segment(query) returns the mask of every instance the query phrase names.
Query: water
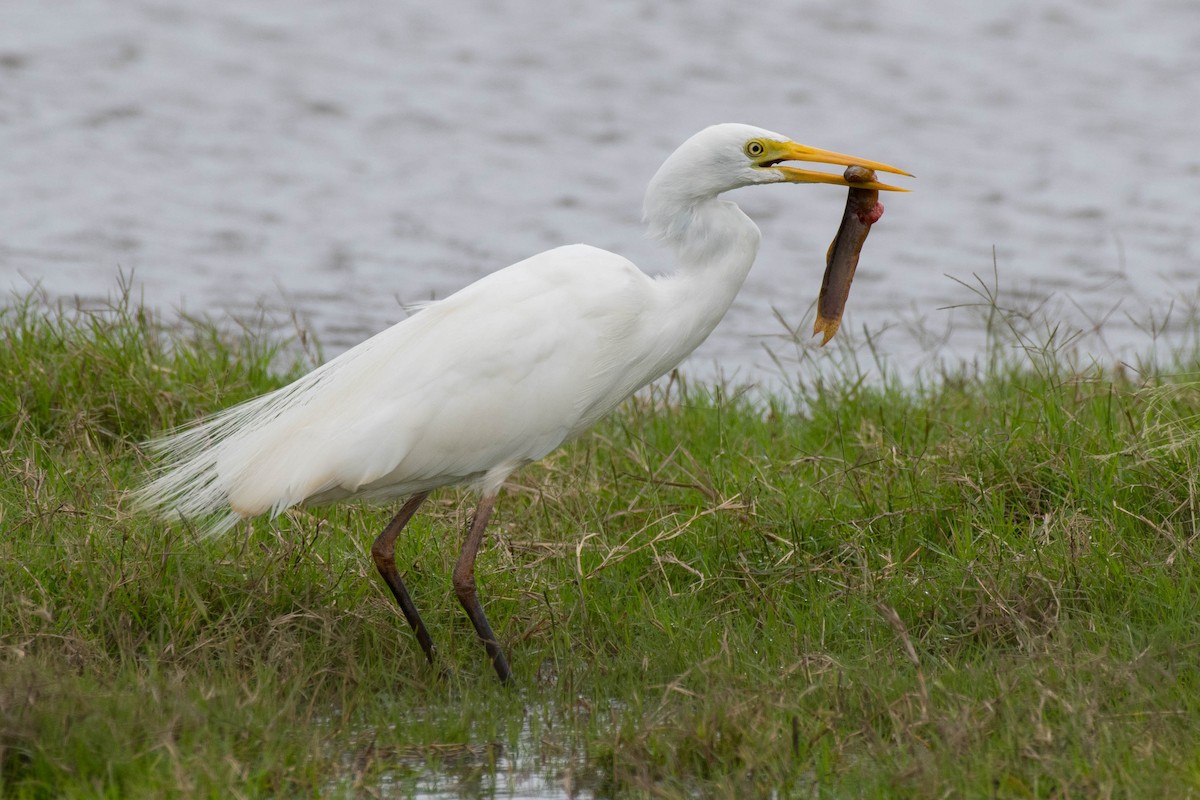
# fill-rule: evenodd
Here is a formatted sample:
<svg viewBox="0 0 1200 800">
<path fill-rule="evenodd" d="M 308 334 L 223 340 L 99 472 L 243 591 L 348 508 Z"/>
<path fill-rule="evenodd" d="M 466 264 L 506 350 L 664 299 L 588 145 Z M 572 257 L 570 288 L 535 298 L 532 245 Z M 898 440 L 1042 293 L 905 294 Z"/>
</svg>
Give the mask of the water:
<svg viewBox="0 0 1200 800">
<path fill-rule="evenodd" d="M 1196 77 L 1200 72 L 1200 5 L 1188 0 L 1062 0 L 973 4 L 939 0 L 919 4 L 819 2 L 697 3 L 398 3 L 366 0 L 337 4 L 272 0 L 228 2 L 61 0 L 47 4 L 18 0 L 0 9 L 0 290 L 38 283 L 52 295 L 106 296 L 127 271 L 148 302 L 167 309 L 242 314 L 263 303 L 285 324 L 292 308 L 334 353 L 402 317 L 401 303 L 439 297 L 497 268 L 557 244 L 581 241 L 622 252 L 653 273 L 669 267 L 665 254 L 641 236 L 639 213 L 643 186 L 665 156 L 688 135 L 713 121 L 744 121 L 781 131 L 803 142 L 902 165 L 917 175 L 912 195 L 892 197 L 864 252 L 844 329 L 889 328 L 883 350 L 903 365 L 924 351 L 912 323 L 955 332 L 946 345 L 967 356 L 979 343 L 946 307 L 972 299 L 955 281 L 991 273 L 994 250 L 1003 286 L 1030 298 L 1061 297 L 1072 323 L 1116 309 L 1104 328 L 1108 349 L 1144 346 L 1146 320 L 1178 297 L 1195 297 L 1200 265 Z M 753 380 L 776 369 L 761 347 L 782 332 L 772 306 L 793 326 L 810 325 L 826 247 L 838 223 L 845 193 L 832 187 L 785 186 L 735 194 L 765 233 L 759 262 L 728 318 L 689 365 Z"/>
<path fill-rule="evenodd" d="M 467 742 L 408 743 L 396 744 L 394 735 L 383 735 L 373 725 L 364 728 L 348 742 L 343 732 L 329 738 L 330 756 L 340 761 L 343 769 L 321 790 L 324 797 L 342 797 L 419 798 L 423 800 L 453 800 L 457 798 L 503 798 L 507 800 L 543 800 L 596 797 L 596 786 L 606 780 L 606 771 L 589 762 L 586 731 L 594 714 L 616 726 L 624 707 L 614 701 L 597 710 L 581 697 L 575 703 L 563 707 L 551 701 L 515 701 L 500 739 L 491 723 L 476 719 L 474 724 L 455 719 L 466 731 Z M 407 712 L 418 728 L 443 712 L 416 707 Z M 543 685 L 557 683 L 557 673 L 548 661 L 538 671 L 538 682 Z M 512 687 L 506 690 L 508 700 L 518 697 L 523 691 Z"/>
</svg>

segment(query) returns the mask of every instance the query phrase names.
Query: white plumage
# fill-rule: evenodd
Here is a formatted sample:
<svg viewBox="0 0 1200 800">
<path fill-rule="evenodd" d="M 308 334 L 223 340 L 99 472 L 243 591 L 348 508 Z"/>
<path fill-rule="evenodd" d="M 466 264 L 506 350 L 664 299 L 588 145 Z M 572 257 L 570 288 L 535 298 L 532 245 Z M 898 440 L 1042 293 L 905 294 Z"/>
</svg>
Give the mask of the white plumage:
<svg viewBox="0 0 1200 800">
<path fill-rule="evenodd" d="M 184 516 L 202 518 L 226 511 L 210 529 L 224 531 L 240 518 L 279 512 L 298 503 L 330 501 L 360 495 L 372 497 L 403 496 L 424 489 L 476 480 L 493 489 L 517 466 L 540 458 L 602 415 L 625 396 L 612 397 L 613 386 L 629 379 L 618 370 L 620 350 L 633 335 L 647 277 L 622 258 L 589 247 L 573 245 L 546 252 L 493 274 L 418 312 L 282 389 L 223 412 L 200 424 L 150 444 L 172 465 L 144 489 L 151 504 L 171 507 Z"/>
<path fill-rule="evenodd" d="M 644 217 L 651 234 L 670 246 L 679 262 L 676 272 L 652 278 L 620 256 L 585 245 L 556 248 L 502 269 L 419 311 L 285 387 L 149 443 L 163 465 L 137 495 L 140 505 L 164 514 L 208 521 L 209 531 L 223 532 L 240 520 L 293 507 L 351 498 L 414 497 L 375 560 L 404 608 L 403 588 L 392 564 L 390 577 L 386 565 L 395 535 L 429 490 L 449 484 L 472 483 L 487 501 L 476 520 L 480 538 L 496 492 L 512 471 L 545 455 L 589 427 L 634 392 L 675 366 L 706 338 L 729 308 L 756 256 L 760 231 L 735 204 L 717 198 L 721 192 L 751 184 L 789 182 L 846 183 L 840 176 L 781 166 L 782 161 L 800 159 L 902 172 L 889 166 L 798 145 L 777 134 L 742 124 L 711 126 L 688 140 L 662 166 L 647 189 Z M 470 599 L 456 569 L 455 584 L 502 678 L 508 678 L 507 665 L 480 609 L 474 616 L 473 552 L 466 549 Z M 420 638 L 424 623 L 404 609 Z"/>
</svg>

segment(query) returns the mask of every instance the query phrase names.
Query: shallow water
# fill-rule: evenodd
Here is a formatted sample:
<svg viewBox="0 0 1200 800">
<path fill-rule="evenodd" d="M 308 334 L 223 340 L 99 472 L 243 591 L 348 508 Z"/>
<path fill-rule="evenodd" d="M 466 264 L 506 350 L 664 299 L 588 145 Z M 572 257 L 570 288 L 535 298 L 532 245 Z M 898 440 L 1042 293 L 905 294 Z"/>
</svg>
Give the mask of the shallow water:
<svg viewBox="0 0 1200 800">
<path fill-rule="evenodd" d="M 401 303 L 443 296 L 484 274 L 547 247 L 580 240 L 625 253 L 653 273 L 669 267 L 664 253 L 640 236 L 639 207 L 645 182 L 673 147 L 704 124 L 735 119 L 778 130 L 806 143 L 898 164 L 915 173 L 914 194 L 887 198 L 888 212 L 866 245 L 843 330 L 887 329 L 881 349 L 903 367 L 934 347 L 970 356 L 980 339 L 951 307 L 974 298 L 955 281 L 992 273 L 994 250 L 1002 286 L 1018 299 L 1066 298 L 1064 316 L 1080 325 L 1111 310 L 1099 355 L 1146 346 L 1148 319 L 1179 297 L 1195 299 L 1200 266 L 1200 159 L 1196 147 L 1195 75 L 1200 74 L 1200 5 L 1188 0 L 1063 0 L 969 4 L 940 0 L 919 4 L 812 2 L 665 4 L 639 0 L 593 4 L 503 3 L 399 4 L 370 0 L 342 3 L 61 0 L 0 6 L 0 289 L 40 284 L 51 294 L 103 297 L 126 270 L 149 302 L 167 308 L 241 314 L 265 303 L 285 326 L 292 308 L 334 353 L 402 317 Z M 785 186 L 735 193 L 765 233 L 759 262 L 728 318 L 690 364 L 705 374 L 719 361 L 725 372 L 748 380 L 776 371 L 763 346 L 785 331 L 770 309 L 796 327 L 810 326 L 827 244 L 839 220 L 845 194 L 837 188 Z M 913 326 L 951 333 L 942 345 Z"/>
<path fill-rule="evenodd" d="M 401 746 L 378 745 L 378 730 L 364 728 L 361 741 L 340 755 L 345 774 L 322 790 L 325 797 L 359 797 L 365 793 L 382 798 L 419 798 L 423 800 L 452 800 L 456 798 L 503 798 L 507 800 L 559 800 L 594 797 L 598 776 L 573 728 L 592 712 L 584 702 L 575 711 L 541 703 L 527 704 L 514 716 L 519 726 L 505 743 L 474 729 L 468 735 L 469 743 L 412 744 Z M 412 715 L 421 720 L 426 711 L 414 710 Z M 611 707 L 615 714 L 619 706 L 614 702 Z M 539 671 L 539 680 L 547 676 Z"/>
</svg>

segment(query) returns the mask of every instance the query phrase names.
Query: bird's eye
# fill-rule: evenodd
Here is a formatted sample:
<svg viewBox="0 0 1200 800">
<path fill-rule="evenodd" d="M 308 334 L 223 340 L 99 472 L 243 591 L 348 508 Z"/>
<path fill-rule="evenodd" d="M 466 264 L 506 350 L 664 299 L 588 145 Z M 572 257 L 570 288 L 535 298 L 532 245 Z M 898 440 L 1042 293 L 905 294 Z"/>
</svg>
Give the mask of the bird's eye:
<svg viewBox="0 0 1200 800">
<path fill-rule="evenodd" d="M 748 156 L 756 158 L 762 156 L 765 152 L 765 146 L 761 141 L 753 140 L 746 144 L 745 151 Z"/>
</svg>

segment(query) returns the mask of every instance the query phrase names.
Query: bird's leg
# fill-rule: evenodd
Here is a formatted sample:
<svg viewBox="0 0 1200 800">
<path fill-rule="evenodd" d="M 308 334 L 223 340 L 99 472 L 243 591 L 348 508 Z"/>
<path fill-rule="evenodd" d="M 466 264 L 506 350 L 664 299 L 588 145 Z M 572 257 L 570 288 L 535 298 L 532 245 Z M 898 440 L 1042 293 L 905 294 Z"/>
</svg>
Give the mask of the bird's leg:
<svg viewBox="0 0 1200 800">
<path fill-rule="evenodd" d="M 498 641 L 488 622 L 478 597 L 474 575 L 474 564 L 488 520 L 496 499 L 495 495 L 481 497 L 453 574 L 453 584 L 456 594 L 482 641 L 501 682 L 508 683 L 511 679 L 511 672 Z"/>
<path fill-rule="evenodd" d="M 379 572 L 393 593 L 406 619 L 412 628 L 430 664 L 434 665 L 434 651 L 431 638 L 396 568 L 394 552 L 395 540 L 430 492 L 421 492 L 411 497 L 385 529 L 375 540 L 371 548 L 372 556 Z"/>
</svg>

